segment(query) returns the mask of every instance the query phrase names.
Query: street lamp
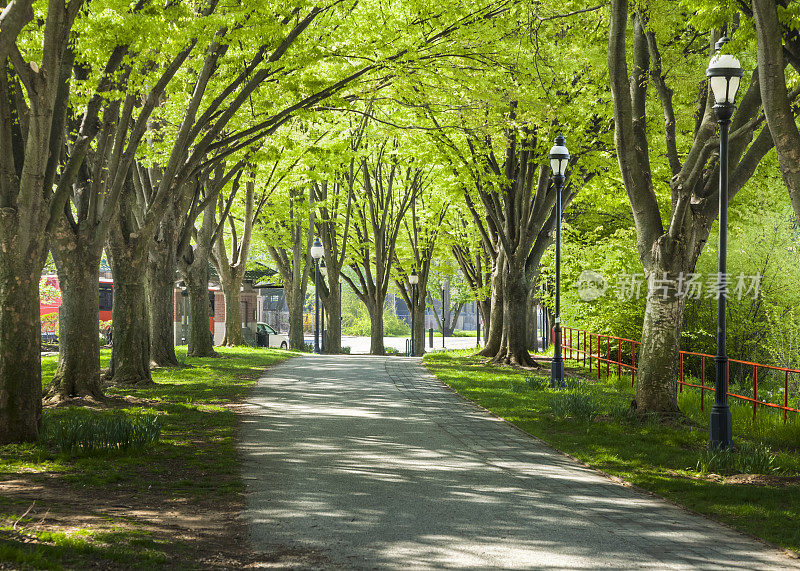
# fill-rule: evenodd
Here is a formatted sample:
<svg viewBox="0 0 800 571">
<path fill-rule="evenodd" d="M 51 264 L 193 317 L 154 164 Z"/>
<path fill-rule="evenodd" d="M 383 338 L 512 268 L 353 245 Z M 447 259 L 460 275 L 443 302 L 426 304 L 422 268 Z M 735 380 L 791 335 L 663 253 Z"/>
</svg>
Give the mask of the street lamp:
<svg viewBox="0 0 800 571">
<path fill-rule="evenodd" d="M 322 326 L 321 345 L 321 349 L 324 353 L 326 344 L 325 321 L 325 308 L 323 303 L 321 307 L 321 322 Z M 328 272 L 324 259 L 321 259 L 320 264 L 320 272 L 323 277 L 323 282 L 325 281 L 324 278 L 327 278 Z"/>
<path fill-rule="evenodd" d="M 314 283 L 315 285 L 315 320 L 314 343 L 314 353 L 320 354 L 319 337 L 319 291 L 318 287 L 319 265 L 319 261 L 322 257 L 324 253 L 324 249 L 320 242 L 318 237 L 315 237 L 315 241 L 310 250 L 310 253 L 314 261 L 315 273 Z"/>
<path fill-rule="evenodd" d="M 556 279 L 554 356 L 551 363 L 551 387 L 564 387 L 564 365 L 561 352 L 560 290 L 561 237 L 561 222 L 562 208 L 561 193 L 565 177 L 565 173 L 570 155 L 565 145 L 566 141 L 562 135 L 558 135 L 555 139 L 555 144 L 549 152 L 549 158 L 552 171 L 552 176 L 556 189 L 557 196 L 556 203 Z"/>
<path fill-rule="evenodd" d="M 715 45 L 716 53 L 710 62 L 707 73 L 715 101 L 714 109 L 720 126 L 719 149 L 719 239 L 718 260 L 719 284 L 716 367 L 715 402 L 710 415 L 710 448 L 728 448 L 732 442 L 732 418 L 728 403 L 728 358 L 726 352 L 727 242 L 728 169 L 728 146 L 730 121 L 735 108 L 734 101 L 743 74 L 739 60 L 731 55 L 720 53 L 721 48 L 730 40 L 724 36 Z"/>
<path fill-rule="evenodd" d="M 415 270 L 412 271 L 408 278 L 412 288 L 411 313 L 411 355 L 412 357 L 416 356 L 415 337 L 415 317 L 416 297 L 417 285 L 419 281 L 419 277 Z"/>
</svg>

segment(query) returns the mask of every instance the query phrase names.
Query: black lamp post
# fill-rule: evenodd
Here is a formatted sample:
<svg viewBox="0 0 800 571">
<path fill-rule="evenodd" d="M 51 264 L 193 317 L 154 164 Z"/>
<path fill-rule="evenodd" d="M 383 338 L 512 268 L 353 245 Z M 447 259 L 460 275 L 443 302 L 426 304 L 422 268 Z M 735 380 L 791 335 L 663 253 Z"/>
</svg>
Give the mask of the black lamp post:
<svg viewBox="0 0 800 571">
<path fill-rule="evenodd" d="M 324 249 L 317 236 L 310 250 L 310 253 L 314 261 L 315 275 L 314 274 L 315 294 L 315 320 L 314 343 L 314 353 L 320 354 L 319 335 L 319 292 L 318 288 L 319 268 L 319 261 L 322 257 L 324 253 Z"/>
<path fill-rule="evenodd" d="M 726 348 L 727 247 L 728 160 L 728 145 L 730 121 L 735 108 L 734 102 L 743 72 L 739 61 L 731 55 L 719 53 L 720 49 L 730 40 L 724 36 L 716 44 L 717 54 L 711 59 L 707 73 L 715 100 L 714 109 L 720 126 L 719 179 L 719 249 L 718 268 L 720 283 L 718 302 L 717 344 L 716 367 L 715 402 L 710 415 L 710 448 L 728 448 L 732 442 L 732 418 L 728 403 L 728 360 Z"/>
<path fill-rule="evenodd" d="M 564 365 L 561 352 L 560 294 L 561 233 L 561 220 L 562 208 L 561 193 L 565 177 L 565 173 L 570 155 L 565 145 L 566 141 L 562 135 L 558 135 L 555 140 L 555 144 L 549 152 L 549 156 L 552 172 L 553 181 L 556 188 L 557 197 L 556 204 L 556 278 L 554 355 L 551 365 L 551 387 L 564 387 Z"/>
<path fill-rule="evenodd" d="M 324 302 L 321 306 L 321 349 L 324 353 L 326 344 L 325 321 L 325 309 Z M 324 259 L 322 259 L 319 265 L 321 274 L 323 278 L 323 283 L 327 277 L 328 271 Z"/>
<path fill-rule="evenodd" d="M 415 315 L 416 299 L 417 285 L 419 281 L 419 277 L 415 270 L 412 271 L 408 279 L 412 289 L 411 316 L 411 355 L 412 357 L 416 356 L 415 333 Z"/>
</svg>

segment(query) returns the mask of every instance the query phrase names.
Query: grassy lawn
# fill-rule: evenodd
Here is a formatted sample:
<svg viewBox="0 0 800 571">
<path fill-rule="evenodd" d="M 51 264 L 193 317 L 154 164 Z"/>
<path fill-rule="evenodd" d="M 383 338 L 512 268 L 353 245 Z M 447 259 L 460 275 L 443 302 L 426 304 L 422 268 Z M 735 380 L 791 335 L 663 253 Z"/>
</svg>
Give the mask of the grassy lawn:
<svg viewBox="0 0 800 571">
<path fill-rule="evenodd" d="M 800 552 L 800 419 L 793 418 L 784 426 L 781 416 L 764 412 L 755 424 L 734 405 L 734 444 L 744 451 L 734 457 L 745 463 L 745 469 L 738 468 L 707 454 L 709 406 L 701 416 L 697 396 L 684 392 L 679 403 L 688 416 L 678 421 L 662 423 L 654 418 L 640 419 L 631 414 L 629 409 L 633 394 L 630 377 L 590 380 L 584 367 L 567 362 L 568 388 L 559 390 L 549 389 L 549 369 L 533 372 L 485 364 L 485 359 L 470 356 L 471 351 L 426 354 L 424 362 L 436 376 L 455 390 L 533 435 L 595 467 L 746 532 L 788 549 Z M 739 471 L 770 473 L 766 476 L 749 478 L 730 476 Z"/>
<path fill-rule="evenodd" d="M 269 349 L 218 348 L 222 358 L 186 358 L 186 347 L 176 349 L 183 367 L 153 370 L 154 386 L 140 389 L 105 387 L 107 401 L 97 406 L 60 408 L 44 411 L 44 421 L 52 423 L 88 415 L 137 418 L 156 415 L 161 427 L 160 440 L 144 452 L 106 452 L 63 454 L 46 444 L 12 445 L 0 447 L 0 485 L 17 492 L 0 494 L 0 562 L 11 562 L 15 568 L 77 569 L 90 567 L 113 568 L 205 568 L 202 538 L 192 536 L 195 528 L 214 535 L 214 518 L 219 511 L 237 512 L 243 492 L 235 446 L 237 416 L 230 406 L 242 400 L 264 369 L 293 355 L 289 352 Z M 42 358 L 43 378 L 49 381 L 55 368 L 56 357 Z M 104 350 L 101 359 L 106 367 L 110 351 Z M 224 530 L 225 522 L 216 527 Z"/>
</svg>

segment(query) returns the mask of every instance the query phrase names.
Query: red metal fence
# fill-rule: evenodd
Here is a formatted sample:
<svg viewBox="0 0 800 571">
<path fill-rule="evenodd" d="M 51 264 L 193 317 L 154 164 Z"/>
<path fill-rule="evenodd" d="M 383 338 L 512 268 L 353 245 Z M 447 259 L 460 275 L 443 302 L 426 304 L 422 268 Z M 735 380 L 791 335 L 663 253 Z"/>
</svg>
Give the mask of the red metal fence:
<svg viewBox="0 0 800 571">
<path fill-rule="evenodd" d="M 631 374 L 631 384 L 635 385 L 637 350 L 641 343 L 634 340 L 590 332 L 575 328 L 563 327 L 562 332 L 562 354 L 564 359 L 573 359 L 588 366 L 590 373 L 596 368 L 599 379 L 604 367 L 607 379 L 611 374 L 611 367 L 615 367 L 618 378 L 621 378 L 623 370 Z M 729 397 L 751 403 L 754 420 L 760 407 L 782 410 L 785 422 L 789 412 L 800 412 L 797 408 L 789 408 L 790 377 L 796 382 L 800 381 L 800 370 L 732 359 L 729 359 L 726 382 L 730 377 L 730 368 L 733 364 L 739 371 L 742 378 L 747 371 L 748 383 L 752 380 L 752 396 L 728 392 Z M 714 366 L 714 356 L 695 352 L 680 351 L 678 387 L 682 393 L 685 386 L 699 389 L 701 397 L 700 402 L 701 410 L 704 410 L 706 392 L 715 392 L 713 375 L 710 384 L 706 384 L 706 360 L 710 359 Z M 759 399 L 759 370 L 763 379 L 766 374 L 781 377 L 782 383 L 770 383 L 773 385 L 782 384 L 782 394 L 777 396 L 773 394 L 761 395 L 767 397 Z M 770 400 L 782 400 L 781 404 Z"/>
</svg>

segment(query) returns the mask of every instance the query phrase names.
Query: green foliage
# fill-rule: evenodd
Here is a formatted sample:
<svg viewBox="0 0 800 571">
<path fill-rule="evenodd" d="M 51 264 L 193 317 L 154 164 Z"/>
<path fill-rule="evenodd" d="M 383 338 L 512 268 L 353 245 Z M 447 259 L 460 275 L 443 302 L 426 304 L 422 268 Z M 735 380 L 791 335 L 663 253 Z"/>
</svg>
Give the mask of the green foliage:
<svg viewBox="0 0 800 571">
<path fill-rule="evenodd" d="M 360 336 L 371 336 L 371 323 L 369 315 L 365 306 L 361 312 L 355 316 L 350 315 L 347 320 L 343 319 L 343 324 L 342 331 L 345 335 Z M 393 312 L 385 309 L 383 317 L 384 325 L 383 336 L 406 336 L 410 335 L 410 329 L 408 325 Z"/>
<path fill-rule="evenodd" d="M 701 453 L 697 463 L 697 471 L 704 475 L 713 473 L 722 475 L 741 474 L 772 474 L 782 471 L 778 461 L 769 448 L 761 443 L 742 442 L 736 446 L 728 448 L 705 449 Z"/>
<path fill-rule="evenodd" d="M 143 452 L 157 442 L 161 432 L 162 420 L 157 414 L 144 414 L 130 415 L 122 413 L 98 413 L 75 408 L 62 411 L 46 411 L 43 418 L 40 440 L 43 444 L 53 447 L 61 453 L 69 455 L 88 455 L 111 451 L 134 452 Z"/>
</svg>

